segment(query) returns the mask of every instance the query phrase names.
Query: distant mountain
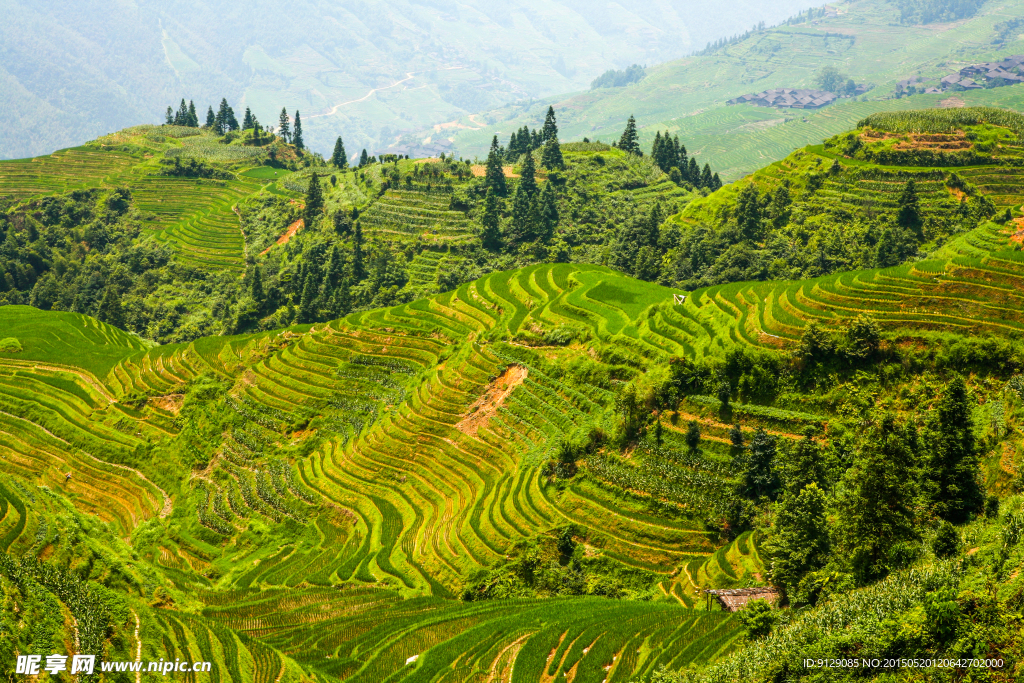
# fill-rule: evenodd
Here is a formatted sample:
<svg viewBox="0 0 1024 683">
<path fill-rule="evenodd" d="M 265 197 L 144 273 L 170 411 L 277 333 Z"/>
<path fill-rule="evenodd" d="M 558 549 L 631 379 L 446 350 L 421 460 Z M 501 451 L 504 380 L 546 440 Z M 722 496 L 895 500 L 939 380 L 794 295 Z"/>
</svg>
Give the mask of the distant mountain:
<svg viewBox="0 0 1024 683">
<path fill-rule="evenodd" d="M 677 58 L 716 39 L 742 32 L 758 20 L 777 21 L 804 4 L 799 0 L 782 0 L 768 4 L 745 0 L 658 0 L 642 3 L 522 0 L 504 2 L 439 0 L 354 1 L 300 0 L 288 3 L 194 0 L 101 2 L 94 0 L 63 4 L 7 0 L 0 31 L 0 158 L 22 157 L 72 145 L 141 121 L 161 122 L 165 107 L 192 98 L 202 112 L 225 96 L 240 114 L 248 105 L 263 123 L 275 122 L 282 106 L 302 111 L 309 146 L 328 152 L 337 134 L 345 137 L 350 153 L 392 138 L 401 131 L 427 128 L 514 101 L 581 89 L 608 69 Z"/>
<path fill-rule="evenodd" d="M 852 126 L 872 112 L 937 106 L 941 102 L 1019 107 L 1024 104 L 1024 86 L 899 98 L 895 97 L 899 81 L 920 77 L 919 91 L 939 85 L 939 79 L 974 63 L 992 61 L 1024 52 L 1021 27 L 1024 23 L 1024 6 L 1020 3 L 969 3 L 976 14 L 956 21 L 923 25 L 900 25 L 907 3 L 884 0 L 857 0 L 830 4 L 775 27 L 769 26 L 695 56 L 648 67 L 644 79 L 627 87 L 597 89 L 511 105 L 462 121 L 467 126 L 452 137 L 455 150 L 466 157 L 483 156 L 493 135 L 498 134 L 504 145 L 510 133 L 524 125 L 539 126 L 550 103 L 558 110 L 561 137 L 572 140 L 586 136 L 608 142 L 618 139 L 627 118 L 635 114 L 644 150 L 649 152 L 656 130 L 677 135 L 702 165 L 707 162 L 726 180 L 736 179 L 788 154 L 792 149 L 817 143 Z M 825 66 L 835 67 L 845 76 L 870 87 L 867 93 L 818 110 L 762 107 L 750 105 L 726 106 L 729 99 L 774 88 L 817 88 L 817 73 Z M 959 11 L 957 2 L 928 2 L 929 14 Z M 473 123 L 482 120 L 491 123 L 481 128 Z"/>
</svg>

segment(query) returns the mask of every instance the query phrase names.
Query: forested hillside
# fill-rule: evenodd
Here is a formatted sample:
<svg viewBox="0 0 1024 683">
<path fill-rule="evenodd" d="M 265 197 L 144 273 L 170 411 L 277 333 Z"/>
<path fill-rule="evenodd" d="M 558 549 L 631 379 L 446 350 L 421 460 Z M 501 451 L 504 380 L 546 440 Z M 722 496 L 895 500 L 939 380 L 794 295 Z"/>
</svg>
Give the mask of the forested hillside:
<svg viewBox="0 0 1024 683">
<path fill-rule="evenodd" d="M 552 3 L 534 0 L 434 2 L 411 0 L 338 3 L 314 0 L 288 4 L 188 0 L 170 5 L 143 2 L 117 5 L 88 0 L 52 12 L 29 1 L 10 2 L 0 30 L 0 114 L 7 123 L 0 131 L 0 159 L 24 157 L 71 146 L 130 125 L 161 122 L 165 104 L 186 96 L 204 108 L 226 97 L 239 112 L 248 106 L 268 124 L 283 105 L 307 114 L 308 144 L 325 154 L 339 129 L 361 148 L 388 144 L 400 133 L 427 129 L 518 100 L 581 89 L 607 69 L 676 58 L 710 40 L 740 32 L 758 20 L 778 21 L 803 6 L 798 0 L 782 0 L 769 4 L 740 0 L 716 0 L 712 14 L 694 0 L 662 0 L 641 5 L 591 5 L 562 0 Z"/>
<path fill-rule="evenodd" d="M 602 88 L 503 107 L 461 123 L 466 126 L 454 135 L 458 154 L 483 156 L 492 135 L 538 124 L 550 104 L 562 111 L 562 132 L 572 140 L 585 136 L 608 143 L 618 138 L 622 119 L 635 114 L 643 147 L 649 148 L 656 133 L 678 135 L 701 164 L 710 163 L 728 183 L 802 148 L 847 130 L 872 113 L 944 106 L 1024 106 L 1020 86 L 909 96 L 897 89 L 901 81 L 921 78 L 919 91 L 939 85 L 939 79 L 971 64 L 999 60 L 1009 55 L 1024 53 L 1024 38 L 1019 30 L 1024 10 L 1018 4 L 967 0 L 858 0 L 831 3 L 798 13 L 774 26 L 772 21 L 710 45 L 696 55 L 662 64 L 646 64 L 644 79 L 622 88 Z M 819 109 L 761 107 L 750 104 L 726 105 L 734 97 L 776 88 L 823 88 L 844 96 L 843 89 L 834 87 L 837 80 L 844 86 L 849 79 L 868 88 L 864 92 Z M 492 121 L 491 125 L 479 127 L 480 120 Z"/>
<path fill-rule="evenodd" d="M 17 655 L 96 654 L 103 661 L 209 661 L 211 681 L 652 681 L 893 680 L 882 664 L 849 670 L 808 667 L 805 659 L 953 658 L 989 663 L 894 672 L 908 679 L 1012 680 L 1020 671 L 1024 430 L 1023 116 L 1006 110 L 977 108 L 878 115 L 728 186 L 694 162 L 686 140 L 659 136 L 653 149 L 641 149 L 634 120 L 624 120 L 614 143 L 560 142 L 555 110 L 539 128 L 493 141 L 486 160 L 370 158 L 352 169 L 341 152 L 329 161 L 255 127 L 237 131 L 174 125 L 136 127 L 54 155 L 1 164 L 0 341 L 0 672 L 15 681 Z M 777 604 L 753 601 L 739 615 L 723 610 L 704 591 L 761 587 Z M 135 680 L 123 671 L 80 676 L 84 680 Z"/>
</svg>

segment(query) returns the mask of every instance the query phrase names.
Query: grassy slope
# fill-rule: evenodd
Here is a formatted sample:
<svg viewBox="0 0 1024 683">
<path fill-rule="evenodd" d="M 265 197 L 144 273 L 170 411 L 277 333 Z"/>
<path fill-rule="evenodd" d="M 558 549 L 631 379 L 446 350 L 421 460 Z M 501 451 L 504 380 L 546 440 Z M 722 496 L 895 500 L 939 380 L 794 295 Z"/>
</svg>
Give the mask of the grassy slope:
<svg viewBox="0 0 1024 683">
<path fill-rule="evenodd" d="M 1011 41 L 997 48 L 991 44 L 994 24 L 1024 13 L 1009 4 L 987 3 L 973 19 L 950 24 L 909 27 L 893 26 L 894 8 L 883 0 L 833 4 L 843 13 L 814 23 L 770 29 L 708 56 L 688 58 L 653 67 L 642 82 L 623 89 L 600 90 L 544 100 L 526 110 L 510 108 L 491 113 L 497 123 L 478 130 L 464 130 L 456 138 L 461 154 L 483 156 L 493 134 L 500 133 L 503 138 L 522 125 L 538 126 L 549 103 L 559 111 L 560 131 L 564 139 L 597 138 L 607 141 L 617 139 L 629 114 L 636 115 L 645 149 L 657 130 L 675 133 L 702 164 L 709 161 L 725 180 L 734 180 L 805 145 L 817 143 L 850 127 L 871 112 L 937 106 L 941 96 L 917 96 L 900 100 L 887 100 L 897 81 L 918 75 L 935 80 L 965 65 L 1024 51 L 1024 40 Z M 728 98 L 776 87 L 812 87 L 815 72 L 826 65 L 835 66 L 858 81 L 875 84 L 865 102 L 846 100 L 820 111 L 777 110 L 746 105 L 726 106 Z M 968 103 L 1021 107 L 1020 86 L 999 90 L 958 94 Z M 824 39 L 825 32 L 855 35 L 857 40 Z"/>
</svg>

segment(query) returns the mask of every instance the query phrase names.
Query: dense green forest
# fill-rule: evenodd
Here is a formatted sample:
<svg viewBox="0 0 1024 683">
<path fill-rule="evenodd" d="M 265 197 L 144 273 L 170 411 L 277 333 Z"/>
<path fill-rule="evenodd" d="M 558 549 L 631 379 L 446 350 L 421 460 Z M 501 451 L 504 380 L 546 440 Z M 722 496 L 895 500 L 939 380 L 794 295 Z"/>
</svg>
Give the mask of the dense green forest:
<svg viewBox="0 0 1024 683">
<path fill-rule="evenodd" d="M 14 681 L 17 657 L 94 653 L 103 661 L 209 661 L 219 681 L 435 681 L 568 679 L 636 683 L 808 680 L 1014 680 L 1021 665 L 1024 421 L 1023 115 L 999 108 L 938 109 L 870 115 L 853 128 L 724 186 L 709 165 L 699 168 L 683 139 L 664 131 L 644 150 L 631 116 L 614 144 L 560 141 L 556 111 L 492 144 L 486 159 L 378 157 L 349 164 L 341 137 L 330 160 L 303 148 L 301 114 L 283 111 L 274 130 L 224 104 L 204 120 L 183 100 L 164 125 L 135 127 L 46 157 L 0 164 L 0 298 L 0 675 Z M 760 590 L 735 614 L 705 591 Z M 128 670 L 81 676 L 85 680 L 133 680 Z"/>
</svg>

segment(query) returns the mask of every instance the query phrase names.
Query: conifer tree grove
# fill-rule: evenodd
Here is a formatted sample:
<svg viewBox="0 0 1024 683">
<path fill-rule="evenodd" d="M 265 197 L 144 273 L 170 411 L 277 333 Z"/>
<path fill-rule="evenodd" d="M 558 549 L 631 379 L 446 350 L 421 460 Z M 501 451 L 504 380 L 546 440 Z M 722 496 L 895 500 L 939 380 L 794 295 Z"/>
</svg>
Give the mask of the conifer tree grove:
<svg viewBox="0 0 1024 683">
<path fill-rule="evenodd" d="M 304 148 L 304 139 L 303 141 L 301 122 L 299 110 L 296 110 L 295 119 L 292 137 L 292 142 L 298 151 L 302 151 Z"/>
<path fill-rule="evenodd" d="M 344 171 L 348 166 L 348 161 L 344 145 L 341 136 L 338 136 L 336 141 L 331 159 L 331 163 L 337 168 Z"/>
<path fill-rule="evenodd" d="M 980 513 L 984 503 L 984 493 L 977 477 L 979 466 L 979 450 L 976 442 L 971 402 L 964 379 L 959 376 L 951 381 L 941 395 L 935 415 L 930 424 L 929 443 L 931 453 L 928 491 L 938 514 L 943 518 L 954 523 L 961 523 L 967 520 L 972 513 Z"/>
<path fill-rule="evenodd" d="M 626 152 L 639 155 L 642 154 L 639 144 L 635 118 L 631 115 L 628 120 L 626 127 L 618 143 L 619 148 Z"/>
<path fill-rule="evenodd" d="M 286 109 L 282 108 L 279 118 L 279 123 L 278 134 L 282 141 L 286 143 L 290 142 L 290 127 L 289 118 Z"/>
</svg>

